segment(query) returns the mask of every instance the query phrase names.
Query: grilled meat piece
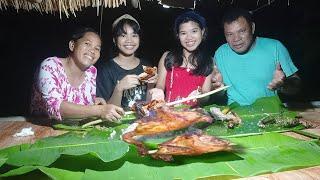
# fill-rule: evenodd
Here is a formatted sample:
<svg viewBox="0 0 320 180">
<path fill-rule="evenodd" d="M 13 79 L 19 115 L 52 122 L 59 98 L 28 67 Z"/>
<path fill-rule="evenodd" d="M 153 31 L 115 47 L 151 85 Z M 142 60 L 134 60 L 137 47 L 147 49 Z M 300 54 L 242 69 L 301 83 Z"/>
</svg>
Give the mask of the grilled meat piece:
<svg viewBox="0 0 320 180">
<path fill-rule="evenodd" d="M 232 149 L 230 143 L 227 141 L 219 139 L 213 136 L 206 135 L 201 133 L 195 133 L 191 134 L 186 134 L 175 137 L 175 138 L 161 144 L 157 146 L 160 148 L 157 151 L 153 152 L 151 151 L 153 157 L 157 159 L 161 159 L 165 161 L 172 161 L 173 159 L 172 155 L 191 155 L 189 156 L 199 155 L 212 152 L 223 151 L 228 151 Z"/>
<path fill-rule="evenodd" d="M 176 111 L 167 107 L 163 107 L 155 110 L 155 116 L 150 116 L 142 118 L 136 121 L 132 126 L 136 126 L 132 130 L 123 134 L 122 139 L 128 143 L 135 144 L 138 148 L 140 154 L 145 155 L 147 151 L 143 144 L 137 140 L 136 141 L 137 137 L 142 136 L 153 135 L 168 132 L 185 128 L 199 122 L 207 122 L 211 123 L 212 119 L 210 116 L 204 115 L 200 112 L 187 110 L 181 111 Z"/>
<path fill-rule="evenodd" d="M 143 68 L 144 72 L 140 74 L 139 75 L 139 80 L 141 81 L 145 81 L 157 74 L 157 67 L 155 67 L 143 66 Z"/>
</svg>

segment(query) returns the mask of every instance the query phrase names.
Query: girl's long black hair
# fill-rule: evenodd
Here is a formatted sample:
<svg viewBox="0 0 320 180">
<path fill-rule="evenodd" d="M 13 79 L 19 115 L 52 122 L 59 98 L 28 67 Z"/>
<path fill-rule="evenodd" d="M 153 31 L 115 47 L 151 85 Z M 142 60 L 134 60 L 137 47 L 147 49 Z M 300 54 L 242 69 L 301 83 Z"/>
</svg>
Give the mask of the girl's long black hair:
<svg viewBox="0 0 320 180">
<path fill-rule="evenodd" d="M 207 76 L 212 73 L 213 69 L 213 61 L 210 54 L 209 53 L 206 49 L 205 46 L 205 42 L 207 34 L 207 28 L 206 23 L 204 18 L 198 14 L 192 11 L 188 11 L 188 12 L 182 14 L 176 18 L 174 27 L 174 31 L 176 39 L 176 44 L 175 48 L 170 51 L 166 56 L 164 64 L 166 69 L 169 70 L 174 66 L 174 67 L 178 67 L 182 65 L 183 63 L 183 48 L 179 40 L 179 28 L 181 24 L 186 23 L 191 21 L 196 23 L 199 25 L 200 29 L 205 31 L 204 32 L 203 37 L 201 42 L 196 50 L 192 52 L 188 59 L 189 63 L 193 65 L 196 68 L 191 71 L 195 75 L 202 75 Z"/>
</svg>

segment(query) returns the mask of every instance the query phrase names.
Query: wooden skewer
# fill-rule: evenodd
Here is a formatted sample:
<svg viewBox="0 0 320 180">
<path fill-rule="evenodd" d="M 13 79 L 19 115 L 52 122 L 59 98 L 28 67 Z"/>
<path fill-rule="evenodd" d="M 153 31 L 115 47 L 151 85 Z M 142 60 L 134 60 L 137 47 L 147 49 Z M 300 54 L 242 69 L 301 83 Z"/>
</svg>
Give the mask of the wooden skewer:
<svg viewBox="0 0 320 180">
<path fill-rule="evenodd" d="M 221 87 L 212 91 L 202 94 L 194 96 L 187 97 L 180 100 L 175 101 L 167 103 L 166 104 L 167 106 L 171 106 L 182 103 L 188 101 L 195 99 L 197 99 L 205 97 L 213 94 L 226 89 L 230 87 L 231 86 L 224 86 L 222 87 Z"/>
<path fill-rule="evenodd" d="M 82 124 L 82 128 L 85 128 L 89 126 L 98 124 L 102 122 L 104 122 L 100 119 L 93 121 L 87 123 L 83 125 Z"/>
</svg>

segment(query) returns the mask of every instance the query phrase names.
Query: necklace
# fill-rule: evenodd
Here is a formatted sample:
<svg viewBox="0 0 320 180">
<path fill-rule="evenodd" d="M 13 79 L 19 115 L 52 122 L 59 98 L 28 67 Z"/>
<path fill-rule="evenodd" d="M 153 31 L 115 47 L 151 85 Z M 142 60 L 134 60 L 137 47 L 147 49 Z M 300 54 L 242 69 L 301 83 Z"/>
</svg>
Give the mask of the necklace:
<svg viewBox="0 0 320 180">
<path fill-rule="evenodd" d="M 190 67 L 187 65 L 189 65 L 189 61 L 185 58 L 184 57 L 185 61 L 184 62 L 186 69 L 187 72 L 190 72 Z"/>
</svg>

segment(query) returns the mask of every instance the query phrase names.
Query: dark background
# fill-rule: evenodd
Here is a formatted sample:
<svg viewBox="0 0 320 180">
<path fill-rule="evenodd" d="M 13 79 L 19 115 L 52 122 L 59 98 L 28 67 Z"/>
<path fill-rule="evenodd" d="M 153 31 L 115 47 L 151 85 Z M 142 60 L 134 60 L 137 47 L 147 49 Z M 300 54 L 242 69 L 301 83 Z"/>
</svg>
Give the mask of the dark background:
<svg viewBox="0 0 320 180">
<path fill-rule="evenodd" d="M 76 13 L 77 17 L 72 16 L 68 18 L 64 16 L 60 19 L 59 14 L 42 14 L 33 11 L 15 10 L 10 8 L 0 11 L 0 69 L 1 85 L 0 116 L 24 115 L 28 113 L 31 86 L 35 70 L 42 60 L 50 56 L 64 56 L 67 49 L 68 38 L 72 30 L 79 26 L 90 26 L 99 31 L 101 22 L 101 34 L 103 41 L 103 50 L 101 59 L 107 59 L 112 42 L 111 35 L 111 25 L 114 19 L 127 12 L 137 18 L 143 30 L 141 50 L 141 56 L 148 58 L 152 63 L 156 65 L 163 52 L 169 49 L 173 44 L 172 26 L 175 17 L 185 10 L 175 8 L 165 9 L 155 1 L 142 1 L 142 10 L 136 9 L 130 6 L 113 9 L 103 9 L 102 16 L 97 16 L 96 8 L 88 8 Z M 316 6 L 299 4 L 295 1 L 290 1 L 290 6 L 286 0 L 276 0 L 274 3 L 255 12 L 254 16 L 256 24 L 256 35 L 278 39 L 287 47 L 303 81 L 302 90 L 296 96 L 283 97 L 284 101 L 301 101 L 320 100 L 319 75 L 319 45 L 320 25 L 319 16 L 316 10 Z M 209 29 L 207 48 L 213 53 L 221 44 L 225 42 L 220 22 L 221 17 L 226 8 L 232 6 L 255 10 L 269 1 L 260 1 L 257 7 L 257 0 L 250 0 L 232 1 L 202 0 L 197 2 L 196 11 L 206 18 Z"/>
</svg>

